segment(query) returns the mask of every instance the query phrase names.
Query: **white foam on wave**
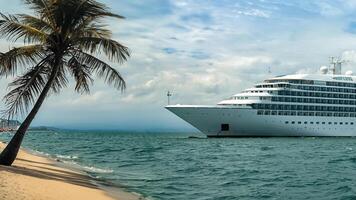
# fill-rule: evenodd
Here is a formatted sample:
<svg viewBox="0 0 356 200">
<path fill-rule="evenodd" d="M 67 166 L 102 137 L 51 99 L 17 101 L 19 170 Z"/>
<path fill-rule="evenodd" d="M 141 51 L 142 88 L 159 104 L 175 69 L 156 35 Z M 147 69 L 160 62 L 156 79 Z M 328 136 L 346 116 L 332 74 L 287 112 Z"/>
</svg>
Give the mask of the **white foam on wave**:
<svg viewBox="0 0 356 200">
<path fill-rule="evenodd" d="M 28 151 L 33 154 L 36 155 L 48 157 L 52 156 L 50 154 L 46 153 L 36 150 L 29 149 Z"/>
<path fill-rule="evenodd" d="M 87 166 L 82 166 L 83 169 L 88 172 L 100 173 L 104 173 L 109 174 L 107 173 L 112 173 L 115 171 L 111 169 L 103 169 L 90 166 L 91 167 Z"/>
<path fill-rule="evenodd" d="M 72 155 L 66 155 L 56 154 L 54 155 L 40 151 L 36 150 L 28 149 L 28 151 L 31 151 L 29 152 L 35 155 L 43 156 L 51 158 L 55 158 L 69 160 L 74 160 L 79 158 L 78 156 Z"/>
<path fill-rule="evenodd" d="M 94 173 L 105 174 L 109 174 L 114 172 L 114 170 L 110 169 L 97 168 L 97 167 L 90 166 L 86 166 L 78 163 L 72 160 L 62 160 L 60 161 L 75 168 L 85 172 Z"/>
<path fill-rule="evenodd" d="M 58 154 L 54 155 L 50 154 L 36 150 L 30 149 L 25 149 L 27 150 L 31 153 L 35 155 L 43 156 L 49 158 L 53 158 L 60 162 L 64 163 L 77 169 L 85 172 L 92 173 L 105 174 L 109 174 L 114 172 L 114 170 L 110 169 L 96 168 L 98 167 L 89 166 L 85 166 L 74 161 L 79 158 L 77 157 L 79 156 L 65 155 Z"/>
<path fill-rule="evenodd" d="M 62 155 L 59 154 L 55 155 L 57 158 L 64 159 L 78 159 L 78 156 L 72 155 L 74 156 L 70 155 Z"/>
</svg>

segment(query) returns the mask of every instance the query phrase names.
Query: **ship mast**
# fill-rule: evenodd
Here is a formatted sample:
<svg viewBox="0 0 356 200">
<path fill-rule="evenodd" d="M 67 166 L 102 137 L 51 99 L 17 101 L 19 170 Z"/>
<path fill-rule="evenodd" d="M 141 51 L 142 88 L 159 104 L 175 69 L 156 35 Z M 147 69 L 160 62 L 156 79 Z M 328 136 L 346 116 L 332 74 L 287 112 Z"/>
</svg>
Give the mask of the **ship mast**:
<svg viewBox="0 0 356 200">
<path fill-rule="evenodd" d="M 167 99 L 168 103 L 167 101 L 168 105 L 170 105 L 170 98 L 172 95 L 172 94 L 169 90 L 167 93 Z"/>
</svg>

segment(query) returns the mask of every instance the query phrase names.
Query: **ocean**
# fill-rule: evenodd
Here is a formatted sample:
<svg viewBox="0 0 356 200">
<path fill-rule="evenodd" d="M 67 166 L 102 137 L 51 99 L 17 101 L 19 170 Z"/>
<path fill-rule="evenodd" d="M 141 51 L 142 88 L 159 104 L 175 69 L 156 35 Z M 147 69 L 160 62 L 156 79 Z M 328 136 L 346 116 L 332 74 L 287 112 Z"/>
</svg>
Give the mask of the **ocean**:
<svg viewBox="0 0 356 200">
<path fill-rule="evenodd" d="M 49 156 L 75 166 L 80 167 L 92 176 L 100 180 L 104 180 L 124 188 L 129 191 L 138 193 L 150 200 L 208 200 L 267 199 L 356 199 L 356 138 L 238 138 L 206 139 L 202 134 L 194 133 L 142 133 L 95 131 L 45 131 L 39 132 L 33 131 L 26 135 L 23 146 L 35 152 Z M 0 134 L 0 141 L 8 141 L 11 134 Z M 203 138 L 192 138 L 188 136 L 199 136 Z"/>
</svg>

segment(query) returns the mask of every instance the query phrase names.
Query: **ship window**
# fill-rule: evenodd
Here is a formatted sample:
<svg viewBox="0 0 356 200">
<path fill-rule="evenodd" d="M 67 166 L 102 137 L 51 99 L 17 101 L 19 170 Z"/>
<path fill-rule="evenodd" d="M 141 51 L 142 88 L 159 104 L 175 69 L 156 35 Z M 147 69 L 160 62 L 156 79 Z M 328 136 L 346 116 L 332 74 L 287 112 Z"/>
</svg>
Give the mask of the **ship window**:
<svg viewBox="0 0 356 200">
<path fill-rule="evenodd" d="M 295 121 L 293 121 L 290 123 L 295 124 Z"/>
<path fill-rule="evenodd" d="M 285 120 L 285 124 L 288 124 L 290 122 L 286 121 Z"/>
<path fill-rule="evenodd" d="M 329 125 L 333 124 L 331 123 L 333 122 L 328 122 Z"/>
<path fill-rule="evenodd" d="M 221 124 L 221 131 L 229 131 L 229 124 Z"/>
<path fill-rule="evenodd" d="M 355 123 L 352 122 L 349 124 L 353 125 Z"/>
</svg>

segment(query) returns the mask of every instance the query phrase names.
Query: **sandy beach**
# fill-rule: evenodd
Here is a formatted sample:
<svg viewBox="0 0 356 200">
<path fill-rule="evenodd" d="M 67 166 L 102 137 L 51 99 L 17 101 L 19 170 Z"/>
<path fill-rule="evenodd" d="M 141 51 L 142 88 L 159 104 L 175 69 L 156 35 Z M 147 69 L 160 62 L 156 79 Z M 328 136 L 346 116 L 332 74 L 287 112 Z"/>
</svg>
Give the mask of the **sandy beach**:
<svg viewBox="0 0 356 200">
<path fill-rule="evenodd" d="M 137 200 L 139 197 L 129 193 L 115 189 L 114 196 L 99 188 L 93 181 L 93 179 L 83 173 L 70 169 L 59 166 L 56 162 L 44 157 L 33 155 L 21 149 L 17 158 L 12 167 L 0 166 L 0 199 L 13 200 L 77 200 L 81 199 L 92 200 Z M 5 144 L 0 143 L 0 151 L 4 148 Z"/>
</svg>

